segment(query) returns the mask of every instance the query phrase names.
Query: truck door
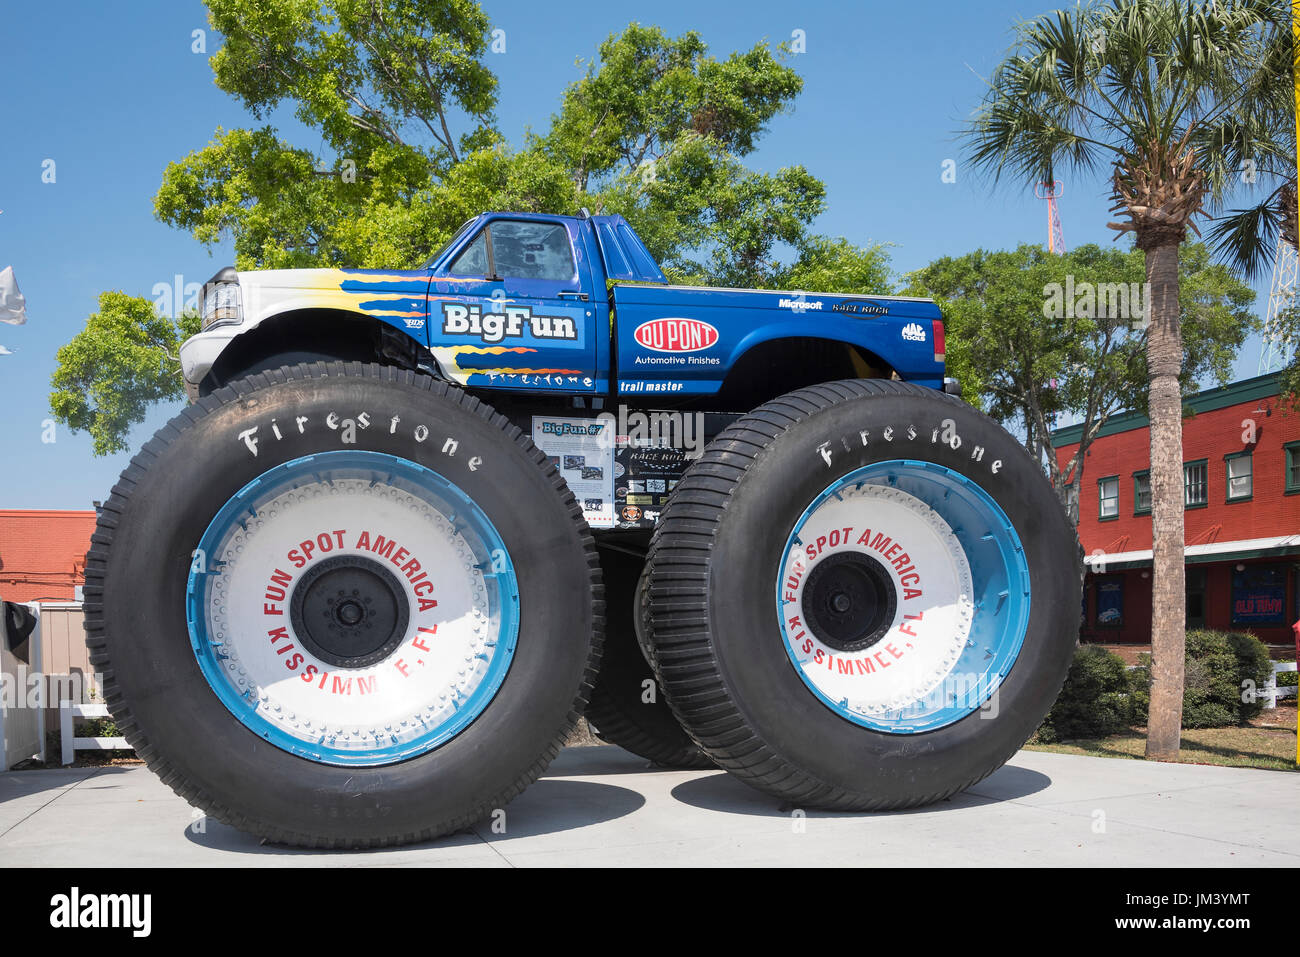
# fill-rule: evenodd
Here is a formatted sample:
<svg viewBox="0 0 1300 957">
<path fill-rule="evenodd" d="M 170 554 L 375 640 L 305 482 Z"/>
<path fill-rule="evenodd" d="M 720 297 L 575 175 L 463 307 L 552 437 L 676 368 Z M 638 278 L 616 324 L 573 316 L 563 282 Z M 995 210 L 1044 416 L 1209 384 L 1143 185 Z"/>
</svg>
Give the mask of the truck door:
<svg viewBox="0 0 1300 957">
<path fill-rule="evenodd" d="M 589 270 L 574 252 L 581 245 L 574 226 L 560 219 L 490 218 L 461 249 L 442 275 L 433 275 L 430 288 L 429 345 L 443 369 L 468 386 L 571 393 L 596 392 L 596 336 Z"/>
</svg>

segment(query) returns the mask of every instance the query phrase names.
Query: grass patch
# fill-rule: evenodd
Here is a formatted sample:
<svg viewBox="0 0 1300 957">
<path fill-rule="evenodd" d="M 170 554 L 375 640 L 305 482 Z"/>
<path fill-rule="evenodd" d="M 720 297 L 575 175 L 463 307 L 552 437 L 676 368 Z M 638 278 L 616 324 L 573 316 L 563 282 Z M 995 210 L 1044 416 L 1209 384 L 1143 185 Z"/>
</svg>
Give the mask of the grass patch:
<svg viewBox="0 0 1300 957">
<path fill-rule="evenodd" d="M 1186 729 L 1182 731 L 1179 763 L 1245 767 L 1274 770 L 1296 771 L 1296 734 L 1294 730 L 1247 727 L 1228 727 L 1222 728 Z M 1146 729 L 1142 727 L 1102 738 L 1080 739 L 1042 745 L 1033 739 L 1025 746 L 1025 750 L 1115 758 L 1144 759 L 1146 743 Z"/>
</svg>

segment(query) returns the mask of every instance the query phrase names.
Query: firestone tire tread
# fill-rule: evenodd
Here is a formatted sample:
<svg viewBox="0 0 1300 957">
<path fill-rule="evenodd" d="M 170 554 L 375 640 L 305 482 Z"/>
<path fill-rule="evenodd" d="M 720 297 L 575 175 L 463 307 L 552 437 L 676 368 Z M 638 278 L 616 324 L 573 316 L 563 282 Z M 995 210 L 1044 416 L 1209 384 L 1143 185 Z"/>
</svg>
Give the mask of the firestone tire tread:
<svg viewBox="0 0 1300 957">
<path fill-rule="evenodd" d="M 606 549 L 602 553 L 602 571 L 606 592 L 606 636 L 601 668 L 587 706 L 586 715 L 598 737 L 646 759 L 664 768 L 685 770 L 710 769 L 716 767 L 683 730 L 667 704 L 661 684 L 643 658 L 636 638 L 632 616 L 636 614 L 638 580 L 643 563 L 628 555 Z M 648 677 L 660 685 L 656 702 L 643 704 L 641 682 Z"/>
<path fill-rule="evenodd" d="M 233 381 L 182 410 L 157 432 L 132 459 L 100 509 L 86 561 L 84 599 L 86 639 L 90 661 L 101 675 L 104 701 L 120 733 L 150 769 L 182 799 L 220 822 L 275 844 L 326 849 L 363 849 L 416 843 L 469 828 L 520 794 L 547 769 L 580 719 L 598 672 L 604 632 L 604 602 L 598 555 L 578 503 L 557 470 L 526 434 L 487 404 L 442 380 L 393 366 L 352 361 L 286 366 Z M 590 654 L 579 687 L 564 724 L 535 762 L 500 792 L 459 814 L 421 828 L 367 838 L 328 836 L 266 825 L 223 803 L 178 771 L 150 741 L 122 695 L 115 672 L 112 646 L 124 637 L 111 635 L 105 618 L 104 581 L 115 535 L 130 499 L 143 479 L 181 435 L 224 406 L 256 392 L 299 380 L 319 379 L 341 377 L 391 383 L 461 407 L 502 431 L 537 465 L 579 529 L 593 601 Z"/>
<path fill-rule="evenodd" d="M 1004 765 L 1023 744 L 1023 739 L 1011 740 L 973 773 L 942 788 L 904 795 L 868 796 L 820 778 L 779 754 L 754 732 L 742 709 L 749 705 L 730 692 L 710 634 L 711 592 L 715 576 L 728 574 L 712 565 L 714 547 L 734 491 L 753 465 L 769 453 L 777 440 L 811 417 L 846 401 L 870 397 L 915 397 L 948 404 L 1000 431 L 1001 426 L 956 398 L 922 386 L 895 380 L 870 379 L 829 382 L 792 392 L 760 406 L 720 433 L 681 479 L 651 540 L 650 614 L 647 621 L 654 665 L 673 711 L 688 734 L 715 763 L 753 787 L 790 805 L 844 811 L 900 810 L 931 804 L 971 787 Z M 1047 686 L 1054 701 L 1067 677 L 1070 655 L 1064 653 Z M 1020 455 L 1022 467 L 1039 468 L 1021 444 L 1012 440 L 1009 455 Z M 1071 540 L 1081 560 L 1077 537 L 1071 529 Z"/>
</svg>

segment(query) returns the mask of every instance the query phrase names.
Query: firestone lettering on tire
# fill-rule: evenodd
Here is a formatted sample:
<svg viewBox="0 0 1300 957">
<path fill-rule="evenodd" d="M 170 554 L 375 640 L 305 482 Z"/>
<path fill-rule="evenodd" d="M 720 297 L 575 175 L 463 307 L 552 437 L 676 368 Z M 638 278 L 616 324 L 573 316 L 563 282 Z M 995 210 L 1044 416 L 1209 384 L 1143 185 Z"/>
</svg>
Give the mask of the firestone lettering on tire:
<svg viewBox="0 0 1300 957">
<path fill-rule="evenodd" d="M 822 442 L 817 445 L 816 451 L 826 468 L 835 466 L 835 455 L 841 450 L 846 453 L 851 453 L 855 446 L 867 447 L 872 440 L 871 430 L 861 429 L 853 433 L 845 434 Z M 947 446 L 953 451 L 959 451 L 962 446 L 962 440 L 952 419 L 946 419 L 930 430 L 928 444 L 932 446 Z M 878 431 L 878 439 L 891 444 L 904 438 L 909 442 L 914 442 L 925 434 L 924 426 L 919 431 L 915 424 L 908 423 L 905 428 L 901 425 L 888 425 Z M 984 463 L 987 448 L 977 445 L 970 449 L 968 458 L 978 463 Z M 990 474 L 997 474 L 1003 466 L 1002 458 L 993 458 L 987 464 Z"/>
<path fill-rule="evenodd" d="M 332 411 L 324 417 L 323 424 L 332 432 L 337 433 L 339 445 L 356 445 L 357 430 L 367 430 L 371 425 L 371 414 L 364 410 L 353 417 L 341 418 L 340 413 Z M 257 457 L 262 439 L 258 435 L 268 435 L 278 442 L 284 440 L 284 435 L 273 418 L 269 423 L 260 423 L 241 429 L 237 434 L 236 438 L 252 456 Z M 426 424 L 420 423 L 411 428 L 411 436 L 418 444 L 427 441 L 432 433 Z M 459 447 L 459 440 L 448 435 L 442 444 L 441 451 L 450 458 L 454 458 Z M 476 472 L 483 464 L 483 458 L 478 455 L 464 457 L 466 467 Z M 306 434 L 306 427 L 310 421 L 310 416 L 297 416 L 295 420 L 298 435 Z M 398 426 L 402 421 L 400 415 L 392 415 L 389 419 L 390 427 L 388 431 L 390 435 L 396 434 Z"/>
</svg>

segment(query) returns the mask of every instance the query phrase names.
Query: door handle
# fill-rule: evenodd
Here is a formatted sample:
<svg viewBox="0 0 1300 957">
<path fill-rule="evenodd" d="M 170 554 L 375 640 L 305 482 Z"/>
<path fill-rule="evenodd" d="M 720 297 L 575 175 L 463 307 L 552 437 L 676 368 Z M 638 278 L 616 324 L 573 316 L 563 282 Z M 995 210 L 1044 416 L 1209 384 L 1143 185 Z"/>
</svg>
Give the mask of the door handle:
<svg viewBox="0 0 1300 957">
<path fill-rule="evenodd" d="M 570 299 L 582 301 L 588 301 L 589 296 L 586 292 L 576 291 L 561 291 L 557 293 L 557 297 L 561 299 Z"/>
</svg>

